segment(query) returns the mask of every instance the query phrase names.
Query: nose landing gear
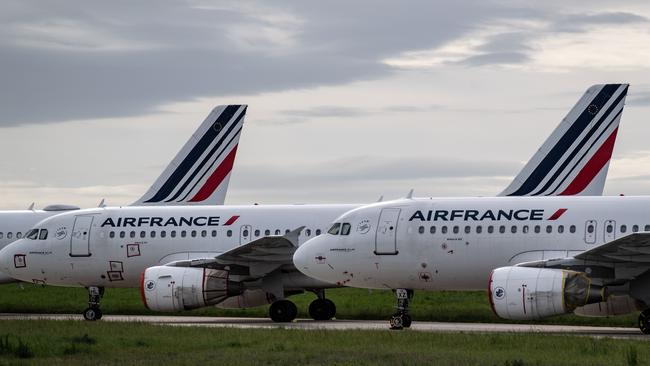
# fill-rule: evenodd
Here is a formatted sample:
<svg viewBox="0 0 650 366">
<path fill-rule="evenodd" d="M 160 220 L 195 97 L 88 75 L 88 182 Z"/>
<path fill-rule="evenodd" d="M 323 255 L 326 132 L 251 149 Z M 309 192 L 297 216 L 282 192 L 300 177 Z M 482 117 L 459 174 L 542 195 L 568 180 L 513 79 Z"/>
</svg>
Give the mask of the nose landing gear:
<svg viewBox="0 0 650 366">
<path fill-rule="evenodd" d="M 396 307 L 397 311 L 390 319 L 390 330 L 401 330 L 404 328 L 408 328 L 411 326 L 412 320 L 411 316 L 408 314 L 408 310 L 409 304 L 412 299 L 414 294 L 413 290 L 403 289 L 397 289 L 394 291 L 397 301 Z"/>
<path fill-rule="evenodd" d="M 83 315 L 85 320 L 91 321 L 100 320 L 102 317 L 102 313 L 100 309 L 100 301 L 103 296 L 104 292 L 104 287 L 98 287 L 92 286 L 87 288 L 89 297 L 88 304 L 88 308 L 84 310 Z"/>
</svg>

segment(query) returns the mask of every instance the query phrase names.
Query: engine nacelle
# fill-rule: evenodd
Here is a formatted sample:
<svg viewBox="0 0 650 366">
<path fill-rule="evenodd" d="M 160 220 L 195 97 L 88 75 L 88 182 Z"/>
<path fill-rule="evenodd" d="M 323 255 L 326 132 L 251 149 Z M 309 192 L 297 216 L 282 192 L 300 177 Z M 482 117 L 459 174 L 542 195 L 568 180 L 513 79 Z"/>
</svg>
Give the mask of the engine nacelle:
<svg viewBox="0 0 650 366">
<path fill-rule="evenodd" d="M 627 314 L 640 310 L 646 309 L 642 305 L 628 295 L 610 295 L 605 302 L 599 302 L 586 305 L 573 310 L 575 315 L 588 317 L 604 317 Z"/>
<path fill-rule="evenodd" d="M 225 309 L 239 309 L 255 307 L 270 304 L 275 301 L 275 296 L 263 290 L 259 289 L 253 290 L 245 290 L 244 293 L 238 296 L 230 297 L 225 300 L 217 305 L 217 307 Z"/>
<path fill-rule="evenodd" d="M 241 284 L 229 280 L 229 271 L 204 268 L 200 268 L 165 266 L 154 266 L 146 269 L 141 276 L 140 292 L 145 306 L 149 309 L 155 311 L 172 311 L 189 310 L 217 304 L 232 296 L 238 296 L 243 292 Z"/>
<path fill-rule="evenodd" d="M 585 273 L 566 270 L 539 268 L 517 267 L 502 267 L 492 271 L 489 283 L 489 300 L 494 313 L 501 318 L 516 320 L 529 320 L 569 313 L 578 307 L 604 301 L 604 289 L 593 285 Z"/>
</svg>

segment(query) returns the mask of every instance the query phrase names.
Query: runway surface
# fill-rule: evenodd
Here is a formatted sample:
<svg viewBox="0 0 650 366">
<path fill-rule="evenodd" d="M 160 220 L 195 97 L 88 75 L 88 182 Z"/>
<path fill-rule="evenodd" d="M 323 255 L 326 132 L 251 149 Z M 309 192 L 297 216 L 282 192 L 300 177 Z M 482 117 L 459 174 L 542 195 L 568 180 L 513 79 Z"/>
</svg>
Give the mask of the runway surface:
<svg viewBox="0 0 650 366">
<path fill-rule="evenodd" d="M 366 330 L 388 330 L 388 321 L 346 320 L 316 321 L 309 319 L 298 319 L 291 323 L 275 323 L 266 318 L 205 317 L 175 316 L 104 315 L 101 321 L 122 322 L 141 322 L 164 325 L 182 326 L 253 328 L 267 328 L 300 329 L 349 330 L 353 329 Z M 410 330 L 415 331 L 438 332 L 495 333 L 532 333 L 580 335 L 598 337 L 625 338 L 636 338 L 650 340 L 650 336 L 643 335 L 638 328 L 603 327 L 554 325 L 509 324 L 487 323 L 458 323 L 424 322 L 414 321 Z M 83 321 L 83 316 L 74 314 L 0 314 L 0 320 L 36 320 L 40 319 L 57 320 L 74 320 Z"/>
</svg>

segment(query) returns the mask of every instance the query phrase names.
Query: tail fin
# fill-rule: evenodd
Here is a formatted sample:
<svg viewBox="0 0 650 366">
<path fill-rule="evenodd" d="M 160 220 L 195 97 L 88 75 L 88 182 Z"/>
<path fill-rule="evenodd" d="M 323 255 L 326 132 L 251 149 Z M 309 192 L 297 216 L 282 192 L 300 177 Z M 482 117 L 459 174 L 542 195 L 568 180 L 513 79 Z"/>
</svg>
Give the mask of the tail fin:
<svg viewBox="0 0 650 366">
<path fill-rule="evenodd" d="M 608 84 L 591 86 L 536 153 L 529 161 L 511 183 L 499 196 L 517 196 L 602 195 L 609 164 L 613 150 L 629 84 Z"/>
<path fill-rule="evenodd" d="M 137 206 L 154 205 L 224 205 L 225 198 L 242 128 L 247 105 L 227 105 L 215 107 L 199 128 L 191 137 L 172 161 L 145 194 L 131 205 Z"/>
</svg>

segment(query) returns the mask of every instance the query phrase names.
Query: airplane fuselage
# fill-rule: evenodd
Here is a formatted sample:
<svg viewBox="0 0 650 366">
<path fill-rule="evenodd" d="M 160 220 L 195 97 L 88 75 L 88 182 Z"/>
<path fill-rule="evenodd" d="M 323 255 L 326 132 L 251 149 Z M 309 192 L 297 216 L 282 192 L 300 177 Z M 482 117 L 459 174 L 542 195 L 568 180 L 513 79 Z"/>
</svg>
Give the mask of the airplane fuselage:
<svg viewBox="0 0 650 366">
<path fill-rule="evenodd" d="M 650 231 L 650 197 L 503 197 L 487 198 L 453 198 L 409 199 L 379 203 L 359 208 L 347 213 L 335 221 L 340 224 L 339 235 L 326 234 L 312 240 L 299 248 L 294 257 L 296 267 L 309 276 L 341 285 L 366 288 L 403 288 L 429 290 L 474 290 L 486 288 L 489 274 L 494 268 L 545 259 L 568 257 L 634 232 Z M 341 235 L 344 224 L 349 224 L 349 235 Z"/>
</svg>

